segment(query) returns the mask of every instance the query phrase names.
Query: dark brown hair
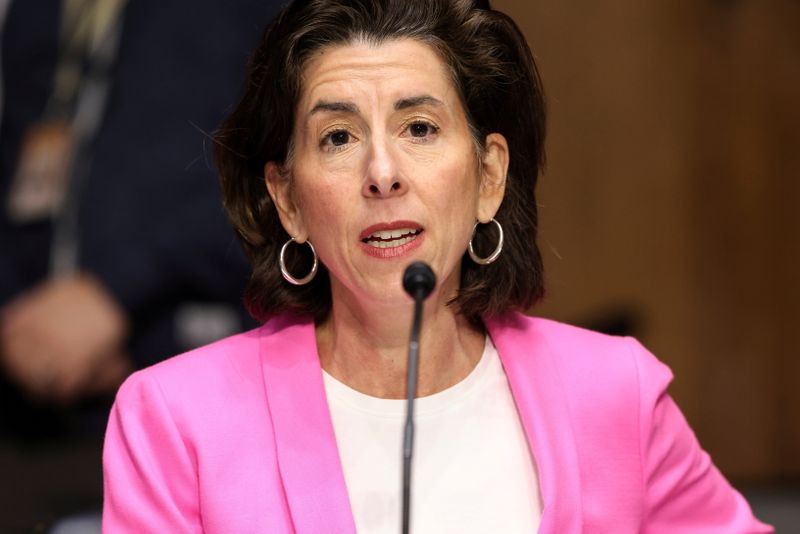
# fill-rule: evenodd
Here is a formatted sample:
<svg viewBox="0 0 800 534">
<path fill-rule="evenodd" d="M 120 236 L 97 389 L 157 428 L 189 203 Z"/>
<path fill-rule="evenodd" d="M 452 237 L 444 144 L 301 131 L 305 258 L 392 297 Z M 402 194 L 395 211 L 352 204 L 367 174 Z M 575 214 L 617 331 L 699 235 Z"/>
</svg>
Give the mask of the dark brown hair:
<svg viewBox="0 0 800 534">
<path fill-rule="evenodd" d="M 394 39 L 411 38 L 432 46 L 449 68 L 467 114 L 467 121 L 480 148 L 489 133 L 502 133 L 509 143 L 510 161 L 505 197 L 495 218 L 502 224 L 505 236 L 504 250 L 496 262 L 486 266 L 475 265 L 466 254 L 462 262 L 460 291 L 453 304 L 473 321 L 511 309 L 529 309 L 543 294 L 542 260 L 536 244 L 537 212 L 534 190 L 544 157 L 545 113 L 541 84 L 532 55 L 517 25 L 507 16 L 491 9 L 487 0 L 309 0 L 291 2 L 269 26 L 249 62 L 244 93 L 240 102 L 215 135 L 215 153 L 226 209 L 254 269 L 244 297 L 251 315 L 262 321 L 277 313 L 288 312 L 326 317 L 331 306 L 329 274 L 323 265 L 311 284 L 293 287 L 283 280 L 278 264 L 279 249 L 288 238 L 266 189 L 263 170 L 269 160 L 284 165 L 291 146 L 295 111 L 300 96 L 303 68 L 311 56 L 325 47 L 362 41 L 377 44 Z M 481 230 L 474 241 L 478 254 L 486 257 L 494 248 L 497 237 L 492 224 Z M 290 272 L 308 273 L 309 258 L 286 257 Z M 300 251 L 308 247 L 289 247 Z"/>
</svg>

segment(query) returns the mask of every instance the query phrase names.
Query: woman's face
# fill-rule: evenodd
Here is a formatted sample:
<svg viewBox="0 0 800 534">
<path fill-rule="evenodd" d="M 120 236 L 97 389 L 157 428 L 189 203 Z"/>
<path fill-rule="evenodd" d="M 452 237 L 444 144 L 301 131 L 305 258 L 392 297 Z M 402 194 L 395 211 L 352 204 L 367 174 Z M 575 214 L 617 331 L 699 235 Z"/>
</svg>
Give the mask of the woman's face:
<svg viewBox="0 0 800 534">
<path fill-rule="evenodd" d="M 330 273 L 334 296 L 342 289 L 357 298 L 388 303 L 408 302 L 401 285 L 402 272 L 411 261 L 423 260 L 432 267 L 439 281 L 440 297 L 451 298 L 458 287 L 461 260 L 476 220 L 489 221 L 501 203 L 508 161 L 506 140 L 497 133 L 487 137 L 485 150 L 479 155 L 471 136 L 463 107 L 446 67 L 431 47 L 413 40 L 394 40 L 381 45 L 355 44 L 326 48 L 307 63 L 302 80 L 303 88 L 295 114 L 294 149 L 287 170 L 270 163 L 265 166 L 268 186 L 287 232 L 301 241 L 310 240 Z"/>
</svg>

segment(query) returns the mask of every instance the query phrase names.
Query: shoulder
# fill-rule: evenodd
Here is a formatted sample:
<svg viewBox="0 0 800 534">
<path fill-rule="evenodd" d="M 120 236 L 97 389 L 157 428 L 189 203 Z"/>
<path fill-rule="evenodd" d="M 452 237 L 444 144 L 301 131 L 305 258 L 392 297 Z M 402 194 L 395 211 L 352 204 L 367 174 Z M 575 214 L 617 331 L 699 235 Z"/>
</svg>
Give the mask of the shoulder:
<svg viewBox="0 0 800 534">
<path fill-rule="evenodd" d="M 214 389 L 222 382 L 229 380 L 246 379 L 252 377 L 258 365 L 259 341 L 262 327 L 229 337 L 182 354 L 177 355 L 134 373 L 127 379 L 118 392 L 117 399 L 124 398 L 134 390 L 144 387 L 148 384 L 167 390 L 180 389 L 186 396 L 201 395 L 207 393 L 210 387 Z"/>
<path fill-rule="evenodd" d="M 231 405 L 246 410 L 248 406 L 262 406 L 265 395 L 263 368 L 265 359 L 289 358 L 307 345 L 298 342 L 298 332 L 303 332 L 313 340 L 313 322 L 307 319 L 290 316 L 277 316 L 258 328 L 223 339 L 216 342 L 170 358 L 132 374 L 119 389 L 116 400 L 117 406 L 124 406 L 132 403 L 153 402 L 158 399 L 177 413 L 185 413 L 189 417 L 207 417 L 219 411 L 220 417 L 225 418 L 225 410 L 230 410 Z M 278 350 L 280 355 L 267 354 Z"/>
<path fill-rule="evenodd" d="M 535 366 L 544 360 L 556 370 L 565 388 L 585 391 L 606 390 L 628 391 L 635 395 L 646 389 L 664 391 L 672 378 L 672 372 L 635 338 L 609 335 L 551 320 L 513 313 L 487 321 L 491 335 L 510 353 L 508 357 L 526 360 Z"/>
<path fill-rule="evenodd" d="M 262 348 L 264 339 L 274 334 L 273 324 L 267 323 L 261 327 L 229 337 L 182 354 L 177 355 L 134 373 L 122 385 L 116 394 L 115 404 L 117 411 L 142 414 L 153 413 L 153 425 L 156 420 L 169 420 L 181 427 L 191 427 L 203 422 L 211 426 L 231 423 L 232 411 L 236 416 L 249 417 L 264 404 L 265 395 L 262 367 Z"/>
<path fill-rule="evenodd" d="M 143 447 L 145 442 L 160 455 L 165 447 L 172 453 L 185 448 L 190 457 L 221 457 L 229 454 L 232 444 L 247 450 L 266 450 L 264 444 L 270 443 L 269 429 L 271 420 L 262 366 L 266 339 L 285 336 L 273 320 L 256 329 L 242 333 L 174 357 L 132 374 L 119 389 L 113 407 L 106 439 L 106 449 L 114 450 L 133 439 Z M 254 425 L 256 420 L 267 424 Z"/>
</svg>

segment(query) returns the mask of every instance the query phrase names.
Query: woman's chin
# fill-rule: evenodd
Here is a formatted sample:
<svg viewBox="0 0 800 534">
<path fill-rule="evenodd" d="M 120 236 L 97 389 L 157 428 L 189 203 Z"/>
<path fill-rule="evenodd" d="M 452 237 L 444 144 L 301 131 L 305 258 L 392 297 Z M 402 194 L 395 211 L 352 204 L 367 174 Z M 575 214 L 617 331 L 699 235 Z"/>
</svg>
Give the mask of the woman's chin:
<svg viewBox="0 0 800 534">
<path fill-rule="evenodd" d="M 403 278 L 406 268 L 415 261 L 425 261 L 415 256 L 392 262 L 378 261 L 370 259 L 361 264 L 352 266 L 348 274 L 342 274 L 339 279 L 332 273 L 332 280 L 333 302 L 350 302 L 364 309 L 378 308 L 395 309 L 399 311 L 407 305 L 410 310 L 413 303 L 412 297 L 403 289 Z M 458 265 L 454 271 L 443 267 L 436 261 L 427 261 L 435 273 L 437 281 L 437 287 L 427 300 L 438 299 L 439 291 L 444 287 L 451 288 L 452 276 L 442 276 L 442 270 L 449 273 L 458 272 Z M 448 293 L 455 293 L 455 290 L 448 290 Z"/>
<path fill-rule="evenodd" d="M 387 281 L 385 284 L 372 286 L 364 295 L 365 303 L 388 308 L 401 308 L 404 306 L 411 306 L 413 302 L 410 296 L 404 290 L 402 286 L 401 278 L 396 281 Z M 402 272 L 399 276 L 402 277 Z"/>
</svg>

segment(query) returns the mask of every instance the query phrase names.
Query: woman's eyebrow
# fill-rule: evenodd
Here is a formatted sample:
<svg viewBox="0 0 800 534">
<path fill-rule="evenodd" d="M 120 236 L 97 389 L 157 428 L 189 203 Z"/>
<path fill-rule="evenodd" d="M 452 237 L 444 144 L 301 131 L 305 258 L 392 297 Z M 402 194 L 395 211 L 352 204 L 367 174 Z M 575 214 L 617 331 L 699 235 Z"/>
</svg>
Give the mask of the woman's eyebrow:
<svg viewBox="0 0 800 534">
<path fill-rule="evenodd" d="M 355 113 L 359 112 L 358 106 L 351 102 L 341 101 L 328 101 L 320 100 L 312 107 L 307 116 L 311 116 L 317 113 L 324 112 Z M 443 102 L 433 96 L 427 95 L 412 96 L 414 97 L 403 98 L 395 102 L 394 109 L 398 111 L 409 108 L 425 105 L 444 106 Z"/>
<path fill-rule="evenodd" d="M 310 116 L 316 113 L 327 111 L 330 112 L 358 113 L 358 108 L 354 103 L 340 101 L 334 102 L 322 101 L 318 101 L 310 111 L 308 114 Z"/>
<path fill-rule="evenodd" d="M 400 110 L 425 105 L 444 106 L 443 102 L 429 95 L 420 95 L 401 99 L 395 102 L 394 106 L 395 110 Z"/>
</svg>

